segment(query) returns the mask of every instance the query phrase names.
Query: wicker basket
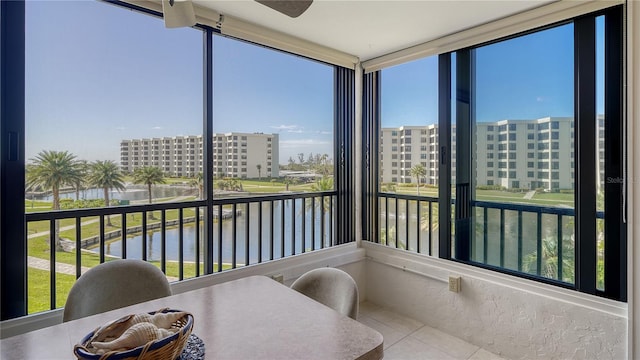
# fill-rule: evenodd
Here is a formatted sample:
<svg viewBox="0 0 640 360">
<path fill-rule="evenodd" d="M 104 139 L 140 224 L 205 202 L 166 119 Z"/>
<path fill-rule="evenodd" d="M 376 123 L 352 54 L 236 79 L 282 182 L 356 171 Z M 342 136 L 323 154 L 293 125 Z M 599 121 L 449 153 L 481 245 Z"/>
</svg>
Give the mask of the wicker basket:
<svg viewBox="0 0 640 360">
<path fill-rule="evenodd" d="M 96 332 L 99 328 L 93 331 L 84 337 L 79 344 L 75 345 L 74 349 L 74 353 L 77 358 L 83 360 L 132 360 L 136 359 L 143 360 L 165 360 L 178 358 L 187 342 L 192 331 L 194 319 L 192 315 L 188 313 L 172 324 L 172 329 L 180 329 L 172 335 L 159 340 L 151 341 L 144 345 L 127 351 L 113 351 L 102 354 L 96 354 L 88 350 L 89 344 Z M 163 313 L 170 312 L 180 312 L 180 310 L 163 309 L 158 311 Z M 151 316 L 157 312 L 150 312 Z"/>
</svg>

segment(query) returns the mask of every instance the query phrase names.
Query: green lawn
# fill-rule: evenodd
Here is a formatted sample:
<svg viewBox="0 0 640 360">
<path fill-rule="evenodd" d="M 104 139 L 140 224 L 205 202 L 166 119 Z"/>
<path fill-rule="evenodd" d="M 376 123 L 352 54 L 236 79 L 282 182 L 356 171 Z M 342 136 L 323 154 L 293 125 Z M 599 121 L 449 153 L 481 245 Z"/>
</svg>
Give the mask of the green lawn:
<svg viewBox="0 0 640 360">
<path fill-rule="evenodd" d="M 396 193 L 406 195 L 417 195 L 417 191 L 415 185 L 410 187 L 406 186 L 396 187 Z M 421 187 L 420 190 L 420 196 L 438 197 L 438 188 L 428 187 Z"/>
<path fill-rule="evenodd" d="M 534 199 L 544 200 L 557 201 L 569 202 L 573 203 L 575 196 L 573 193 L 565 194 L 567 193 L 554 193 L 536 192 L 535 196 L 534 194 Z"/>
<path fill-rule="evenodd" d="M 29 267 L 28 272 L 28 314 L 50 310 L 50 271 L 37 269 Z M 66 274 L 56 273 L 56 308 L 64 307 L 69 292 L 75 281 L 75 276 Z M 178 278 L 178 262 L 168 262 L 166 265 L 166 272 L 168 276 Z M 195 263 L 184 263 L 184 278 L 186 279 L 195 277 Z M 99 264 L 97 256 L 84 257 L 88 254 L 83 254 L 83 261 L 82 265 L 90 267 Z M 69 255 L 75 258 L 75 254 L 61 253 L 56 254 L 57 259 L 65 258 Z M 203 265 L 201 263 L 200 274 L 204 273 Z M 223 265 L 223 270 L 229 269 L 231 266 Z M 150 262 L 159 267 L 159 262 Z M 217 269 L 217 264 L 214 264 L 214 269 Z M 84 263 L 86 258 L 89 263 Z"/>
<path fill-rule="evenodd" d="M 265 178 L 261 180 L 252 179 L 240 180 L 242 184 L 243 190 L 252 193 L 278 193 L 286 190 L 286 184 L 278 180 L 272 182 L 271 179 Z M 312 191 L 313 183 L 306 183 L 302 184 L 289 184 L 289 191 L 295 192 L 308 191 Z"/>
<path fill-rule="evenodd" d="M 563 206 L 574 207 L 574 194 L 536 192 L 532 199 L 525 199 L 526 192 L 514 192 L 494 190 L 476 190 L 476 200 L 483 201 L 487 201 L 513 203 L 550 206 Z M 420 187 L 420 196 L 438 197 L 438 189 L 430 187 Z M 398 194 L 413 195 L 417 195 L 416 187 L 402 186 L 396 188 Z M 453 190 L 451 195 L 455 197 Z"/>
<path fill-rule="evenodd" d="M 40 211 L 50 210 L 53 204 L 49 201 L 31 200 L 25 200 L 25 211 L 27 212 Z"/>
<path fill-rule="evenodd" d="M 50 260 L 50 254 L 49 237 L 46 235 L 35 238 L 29 239 L 27 250 L 29 256 L 40 258 L 47 260 Z M 101 262 L 97 253 L 87 251 L 83 251 L 81 254 L 81 265 L 85 267 L 92 267 L 97 265 Z M 74 265 L 76 264 L 76 259 L 75 252 L 56 252 L 56 262 Z M 166 269 L 167 276 L 178 277 L 179 275 L 178 263 L 167 262 Z M 184 278 L 195 276 L 195 264 L 184 262 Z M 201 263 L 201 273 L 204 271 Z M 114 259 L 107 257 L 107 261 Z M 161 263 L 157 262 L 158 266 Z"/>
</svg>

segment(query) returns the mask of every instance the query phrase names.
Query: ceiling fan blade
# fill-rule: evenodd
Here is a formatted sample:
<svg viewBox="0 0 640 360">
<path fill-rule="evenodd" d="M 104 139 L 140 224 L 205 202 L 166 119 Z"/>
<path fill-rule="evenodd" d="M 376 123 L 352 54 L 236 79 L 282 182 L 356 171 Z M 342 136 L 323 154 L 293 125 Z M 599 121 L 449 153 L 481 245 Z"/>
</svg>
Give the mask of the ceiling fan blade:
<svg viewBox="0 0 640 360">
<path fill-rule="evenodd" d="M 295 18 L 299 16 L 307 10 L 311 4 L 312 4 L 313 0 L 254 0 L 270 8 L 286 15 L 290 17 Z"/>
</svg>

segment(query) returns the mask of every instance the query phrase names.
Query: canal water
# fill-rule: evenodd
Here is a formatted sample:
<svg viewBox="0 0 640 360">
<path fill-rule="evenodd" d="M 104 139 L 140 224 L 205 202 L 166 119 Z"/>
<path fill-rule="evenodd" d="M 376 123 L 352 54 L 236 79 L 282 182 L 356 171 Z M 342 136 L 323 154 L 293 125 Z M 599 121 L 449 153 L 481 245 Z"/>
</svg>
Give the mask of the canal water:
<svg viewBox="0 0 640 360">
<path fill-rule="evenodd" d="M 303 208 L 302 199 L 295 199 L 295 208 L 292 208 L 292 200 L 285 200 L 284 205 L 284 233 L 282 230 L 282 202 L 273 202 L 273 228 L 271 224 L 271 210 L 269 202 L 262 204 L 262 244 L 259 244 L 259 203 L 250 204 L 248 218 L 246 205 L 237 205 L 241 212 L 236 221 L 234 242 L 233 219 L 224 219 L 221 223 L 215 220 L 213 225 L 214 259 L 216 263 L 221 250 L 223 263 L 231 263 L 234 259 L 234 243 L 236 264 L 245 264 L 247 244 L 249 249 L 249 263 L 257 263 L 259 252 L 263 261 L 270 259 L 272 251 L 274 259 L 282 257 L 283 241 L 284 237 L 284 255 L 289 256 L 316 248 L 320 248 L 322 244 L 322 228 L 323 222 L 320 212 L 320 201 L 316 201 L 315 218 L 312 219 L 312 212 L 307 202 L 307 206 Z M 199 240 L 196 244 L 196 227 L 194 223 L 186 223 L 182 230 L 183 246 L 183 260 L 187 262 L 196 261 L 196 251 L 199 251 L 201 262 L 204 256 L 204 240 L 201 223 Z M 146 235 L 147 260 L 157 261 L 161 260 L 162 238 L 159 230 L 148 231 Z M 168 228 L 165 235 L 166 251 L 166 259 L 175 261 L 179 259 L 179 248 L 180 230 L 176 228 Z M 143 235 L 139 234 L 127 239 L 127 258 L 142 258 Z M 105 247 L 106 255 L 122 257 L 122 240 L 109 241 Z M 328 210 L 324 218 L 324 245 L 328 245 L 331 238 L 331 230 L 335 231 L 335 224 L 331 224 Z M 303 215 L 305 220 L 305 237 L 302 236 L 302 223 Z M 222 225 L 222 247 L 219 246 L 219 231 Z M 315 238 L 312 245 L 312 229 Z M 249 230 L 247 234 L 247 218 L 249 223 Z M 92 250 L 97 251 L 96 246 Z"/>
</svg>

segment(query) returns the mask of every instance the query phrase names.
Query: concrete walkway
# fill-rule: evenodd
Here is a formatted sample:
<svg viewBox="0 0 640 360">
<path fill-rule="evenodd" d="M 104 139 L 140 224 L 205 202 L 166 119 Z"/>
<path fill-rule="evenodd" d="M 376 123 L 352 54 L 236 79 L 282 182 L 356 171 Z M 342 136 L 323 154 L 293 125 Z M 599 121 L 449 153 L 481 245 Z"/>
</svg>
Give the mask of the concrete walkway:
<svg viewBox="0 0 640 360">
<path fill-rule="evenodd" d="M 524 196 L 524 199 L 530 199 L 528 200 L 532 199 L 536 192 L 537 191 L 531 191 L 527 192 Z"/>
<path fill-rule="evenodd" d="M 36 257 L 28 256 L 28 266 L 34 268 L 41 270 L 50 271 L 50 261 Z M 64 263 L 56 262 L 56 272 L 69 275 L 76 275 L 76 266 Z M 84 273 L 91 268 L 81 266 L 81 273 Z"/>
<path fill-rule="evenodd" d="M 49 235 L 50 231 L 44 231 L 40 232 L 28 235 L 28 239 L 30 239 L 42 236 Z M 75 229 L 75 224 L 71 225 L 60 227 L 60 232 L 65 231 L 73 229 Z M 94 220 L 89 220 L 81 223 L 81 226 L 83 226 L 98 222 L 100 220 L 98 219 L 92 219 Z"/>
<path fill-rule="evenodd" d="M 28 256 L 28 265 L 29 267 L 41 270 L 48 271 L 50 270 L 50 261 L 36 257 Z M 76 266 L 64 263 L 56 262 L 56 273 L 76 276 Z M 171 282 L 178 281 L 177 277 L 166 276 L 168 281 Z M 91 268 L 82 266 L 81 269 L 81 273 L 83 274 Z"/>
</svg>

